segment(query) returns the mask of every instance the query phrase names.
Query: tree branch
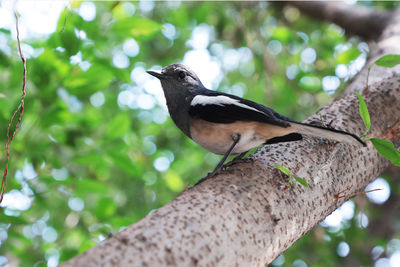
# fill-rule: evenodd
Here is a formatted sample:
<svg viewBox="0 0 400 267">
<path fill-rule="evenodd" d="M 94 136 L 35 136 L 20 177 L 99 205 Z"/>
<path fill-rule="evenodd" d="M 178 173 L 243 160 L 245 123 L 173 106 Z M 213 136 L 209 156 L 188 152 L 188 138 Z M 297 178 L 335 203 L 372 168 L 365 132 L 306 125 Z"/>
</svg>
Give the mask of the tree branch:
<svg viewBox="0 0 400 267">
<path fill-rule="evenodd" d="M 69 261 L 63 266 L 171 266 L 215 265 L 226 266 L 265 266 L 355 193 L 363 191 L 365 186 L 378 176 L 389 164 L 387 160 L 383 159 L 370 144 L 365 148 L 330 142 L 313 138 L 306 138 L 300 142 L 284 143 L 265 146 L 252 155 L 254 162 L 237 164 L 214 178 L 184 192 L 176 199 L 93 248 Z M 399 147 L 400 141 L 400 130 L 397 126 L 390 128 L 400 116 L 400 75 L 391 75 L 391 69 L 382 69 L 388 78 L 376 78 L 374 83 L 365 91 L 365 80 L 356 79 L 351 86 L 361 91 L 370 111 L 372 125 L 369 136 L 388 138 Z M 358 100 L 352 93 L 330 104 L 311 117 L 306 121 L 318 121 L 321 115 L 326 122 L 333 121 L 333 127 L 358 134 L 363 133 L 364 127 L 358 111 Z M 310 188 L 297 186 L 286 189 L 287 177 L 282 177 L 278 171 L 272 167 L 276 164 L 284 165 L 295 175 L 306 179 Z M 400 18 L 391 21 L 387 28 L 400 27 Z M 399 29 L 392 38 L 398 38 L 400 33 Z M 373 55 L 378 55 L 383 51 L 373 51 Z M 400 16 L 400 11 L 396 10 L 396 16 Z M 384 44 L 378 43 L 377 48 Z"/>
<path fill-rule="evenodd" d="M 388 161 L 381 158 L 371 144 L 366 148 L 358 148 L 343 144 L 329 144 L 308 137 L 305 141 L 266 146 L 253 154 L 254 164 L 236 164 L 229 170 L 187 191 L 167 205 L 152 213 L 140 221 L 65 264 L 64 266 L 85 266 L 89 263 L 94 265 L 121 266 L 189 266 L 198 264 L 202 266 L 217 264 L 221 266 L 265 266 L 356 192 L 360 192 L 388 166 Z M 387 133 L 386 126 L 400 116 L 400 108 L 392 108 L 400 101 L 399 78 L 385 80 L 363 96 L 371 110 L 373 125 L 371 135 L 381 137 Z M 320 114 L 328 120 L 335 119 L 336 127 L 361 134 L 364 127 L 358 113 L 358 102 L 355 96 L 350 95 L 321 110 Z M 284 190 L 285 181 L 281 179 L 277 170 L 273 168 L 274 163 L 286 166 L 296 175 L 306 179 L 311 187 L 307 188 L 299 186 Z M 319 119 L 317 114 L 309 119 Z"/>
<path fill-rule="evenodd" d="M 315 18 L 332 22 L 340 26 L 345 29 L 348 34 L 357 35 L 367 40 L 373 40 L 378 38 L 387 25 L 391 17 L 392 12 L 385 10 L 373 10 L 370 8 L 360 5 L 350 6 L 340 2 L 316 1 L 288 1 L 289 4 L 298 8 L 302 12 L 310 16 Z"/>
<path fill-rule="evenodd" d="M 26 94 L 27 70 L 26 59 L 22 52 L 20 39 L 19 32 L 19 25 L 18 16 L 17 11 L 15 6 L 14 9 L 14 13 L 16 21 L 16 31 L 19 55 L 23 64 L 23 75 L 22 94 L 20 102 L 17 108 L 14 112 L 10 119 L 7 129 L 6 136 L 7 136 L 7 140 L 5 144 L 6 156 L 6 162 L 0 189 L 0 203 L 2 202 L 7 182 L 8 168 L 10 157 L 9 147 L 17 132 L 21 123 L 22 118 L 24 111 L 24 102 Z M 18 112 L 19 112 L 18 118 L 14 130 L 10 137 L 10 130 L 13 123 L 14 119 Z"/>
</svg>

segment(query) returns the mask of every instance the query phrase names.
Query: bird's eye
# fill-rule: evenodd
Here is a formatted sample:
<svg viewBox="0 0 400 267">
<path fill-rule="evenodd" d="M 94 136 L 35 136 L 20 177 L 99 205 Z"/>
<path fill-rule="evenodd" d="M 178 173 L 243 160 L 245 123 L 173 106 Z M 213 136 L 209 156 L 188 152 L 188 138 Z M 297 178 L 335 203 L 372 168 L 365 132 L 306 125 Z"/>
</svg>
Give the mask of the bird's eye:
<svg viewBox="0 0 400 267">
<path fill-rule="evenodd" d="M 184 79 L 186 75 L 187 74 L 183 71 L 180 71 L 179 74 L 178 73 L 180 79 Z"/>
</svg>

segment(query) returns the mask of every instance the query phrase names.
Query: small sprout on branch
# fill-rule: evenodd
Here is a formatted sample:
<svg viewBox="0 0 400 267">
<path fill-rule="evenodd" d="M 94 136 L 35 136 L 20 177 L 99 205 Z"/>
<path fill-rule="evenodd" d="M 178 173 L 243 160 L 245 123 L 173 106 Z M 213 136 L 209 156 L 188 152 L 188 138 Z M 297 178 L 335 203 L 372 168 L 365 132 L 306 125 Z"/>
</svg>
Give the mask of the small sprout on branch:
<svg viewBox="0 0 400 267">
<path fill-rule="evenodd" d="M 376 138 L 371 138 L 367 141 L 371 141 L 377 151 L 386 158 L 391 161 L 392 164 L 396 166 L 400 166 L 400 151 L 397 150 L 394 146 L 392 142 L 387 140 Z"/>
<path fill-rule="evenodd" d="M 285 167 L 284 166 L 275 164 L 274 167 L 280 171 L 288 176 L 289 176 L 289 182 L 288 182 L 290 186 L 296 186 L 297 182 L 303 186 L 305 187 L 309 187 L 308 183 L 307 183 L 306 179 L 297 176 L 295 177 L 293 176 L 290 170 Z"/>
<path fill-rule="evenodd" d="M 384 157 L 389 160 L 392 164 L 396 166 L 400 166 L 400 152 L 396 149 L 391 141 L 378 138 L 370 138 L 366 139 L 362 139 L 365 141 L 371 141 L 377 151 Z M 357 93 L 356 94 L 359 100 L 359 106 L 360 114 L 363 120 L 366 129 L 365 133 L 361 136 L 361 138 L 365 136 L 367 136 L 366 135 L 370 129 L 371 124 L 370 121 L 370 116 L 365 102 L 362 97 L 362 96 Z"/>
<path fill-rule="evenodd" d="M 371 126 L 370 117 L 367 106 L 364 100 L 360 94 L 356 93 L 355 93 L 357 97 L 359 100 L 359 112 L 366 128 L 366 129 L 362 136 L 360 137 L 365 137 L 369 131 Z"/>
<path fill-rule="evenodd" d="M 375 64 L 381 67 L 384 67 L 391 68 L 399 64 L 400 64 L 400 55 L 396 54 L 389 54 L 382 57 L 375 61 Z"/>
<path fill-rule="evenodd" d="M 368 92 L 369 90 L 368 84 L 370 72 L 373 66 L 376 65 L 382 67 L 392 68 L 393 67 L 399 64 L 400 64 L 400 55 L 396 54 L 388 54 L 384 56 L 383 56 L 370 65 L 368 68 L 366 83 L 366 88 L 365 92 Z"/>
<path fill-rule="evenodd" d="M 308 187 L 309 186 L 306 180 L 303 178 L 296 176 L 294 179 L 299 183 L 305 187 Z"/>
</svg>

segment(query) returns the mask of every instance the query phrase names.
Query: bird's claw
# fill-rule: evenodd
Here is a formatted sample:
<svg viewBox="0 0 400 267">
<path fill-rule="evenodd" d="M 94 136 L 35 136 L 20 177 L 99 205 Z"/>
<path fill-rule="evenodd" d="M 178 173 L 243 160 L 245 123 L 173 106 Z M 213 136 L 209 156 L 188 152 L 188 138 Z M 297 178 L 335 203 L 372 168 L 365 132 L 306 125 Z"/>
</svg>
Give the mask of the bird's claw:
<svg viewBox="0 0 400 267">
<path fill-rule="evenodd" d="M 213 172 L 209 172 L 207 175 L 207 176 L 204 177 L 199 180 L 194 184 L 192 188 L 196 186 L 210 178 L 211 178 L 221 172 L 222 168 L 218 170 L 214 170 Z"/>
<path fill-rule="evenodd" d="M 254 159 L 250 157 L 245 158 L 241 157 L 237 157 L 235 158 L 231 161 L 227 163 L 223 166 L 224 171 L 225 170 L 230 167 L 238 163 L 253 163 L 254 161 Z"/>
</svg>

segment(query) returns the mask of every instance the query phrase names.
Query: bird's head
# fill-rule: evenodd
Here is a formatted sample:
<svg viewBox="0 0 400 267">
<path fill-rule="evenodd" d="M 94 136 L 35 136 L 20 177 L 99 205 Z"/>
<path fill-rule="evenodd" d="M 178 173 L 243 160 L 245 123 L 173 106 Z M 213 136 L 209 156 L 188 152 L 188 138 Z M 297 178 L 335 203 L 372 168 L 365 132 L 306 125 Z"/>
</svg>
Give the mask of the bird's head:
<svg viewBox="0 0 400 267">
<path fill-rule="evenodd" d="M 204 87 L 200 80 L 194 72 L 189 68 L 182 64 L 176 63 L 168 66 L 162 69 L 161 73 L 156 72 L 152 71 L 146 71 L 151 75 L 159 79 L 166 94 L 182 93 L 187 91 L 190 92 L 196 92 L 196 90 L 204 89 Z"/>
</svg>

